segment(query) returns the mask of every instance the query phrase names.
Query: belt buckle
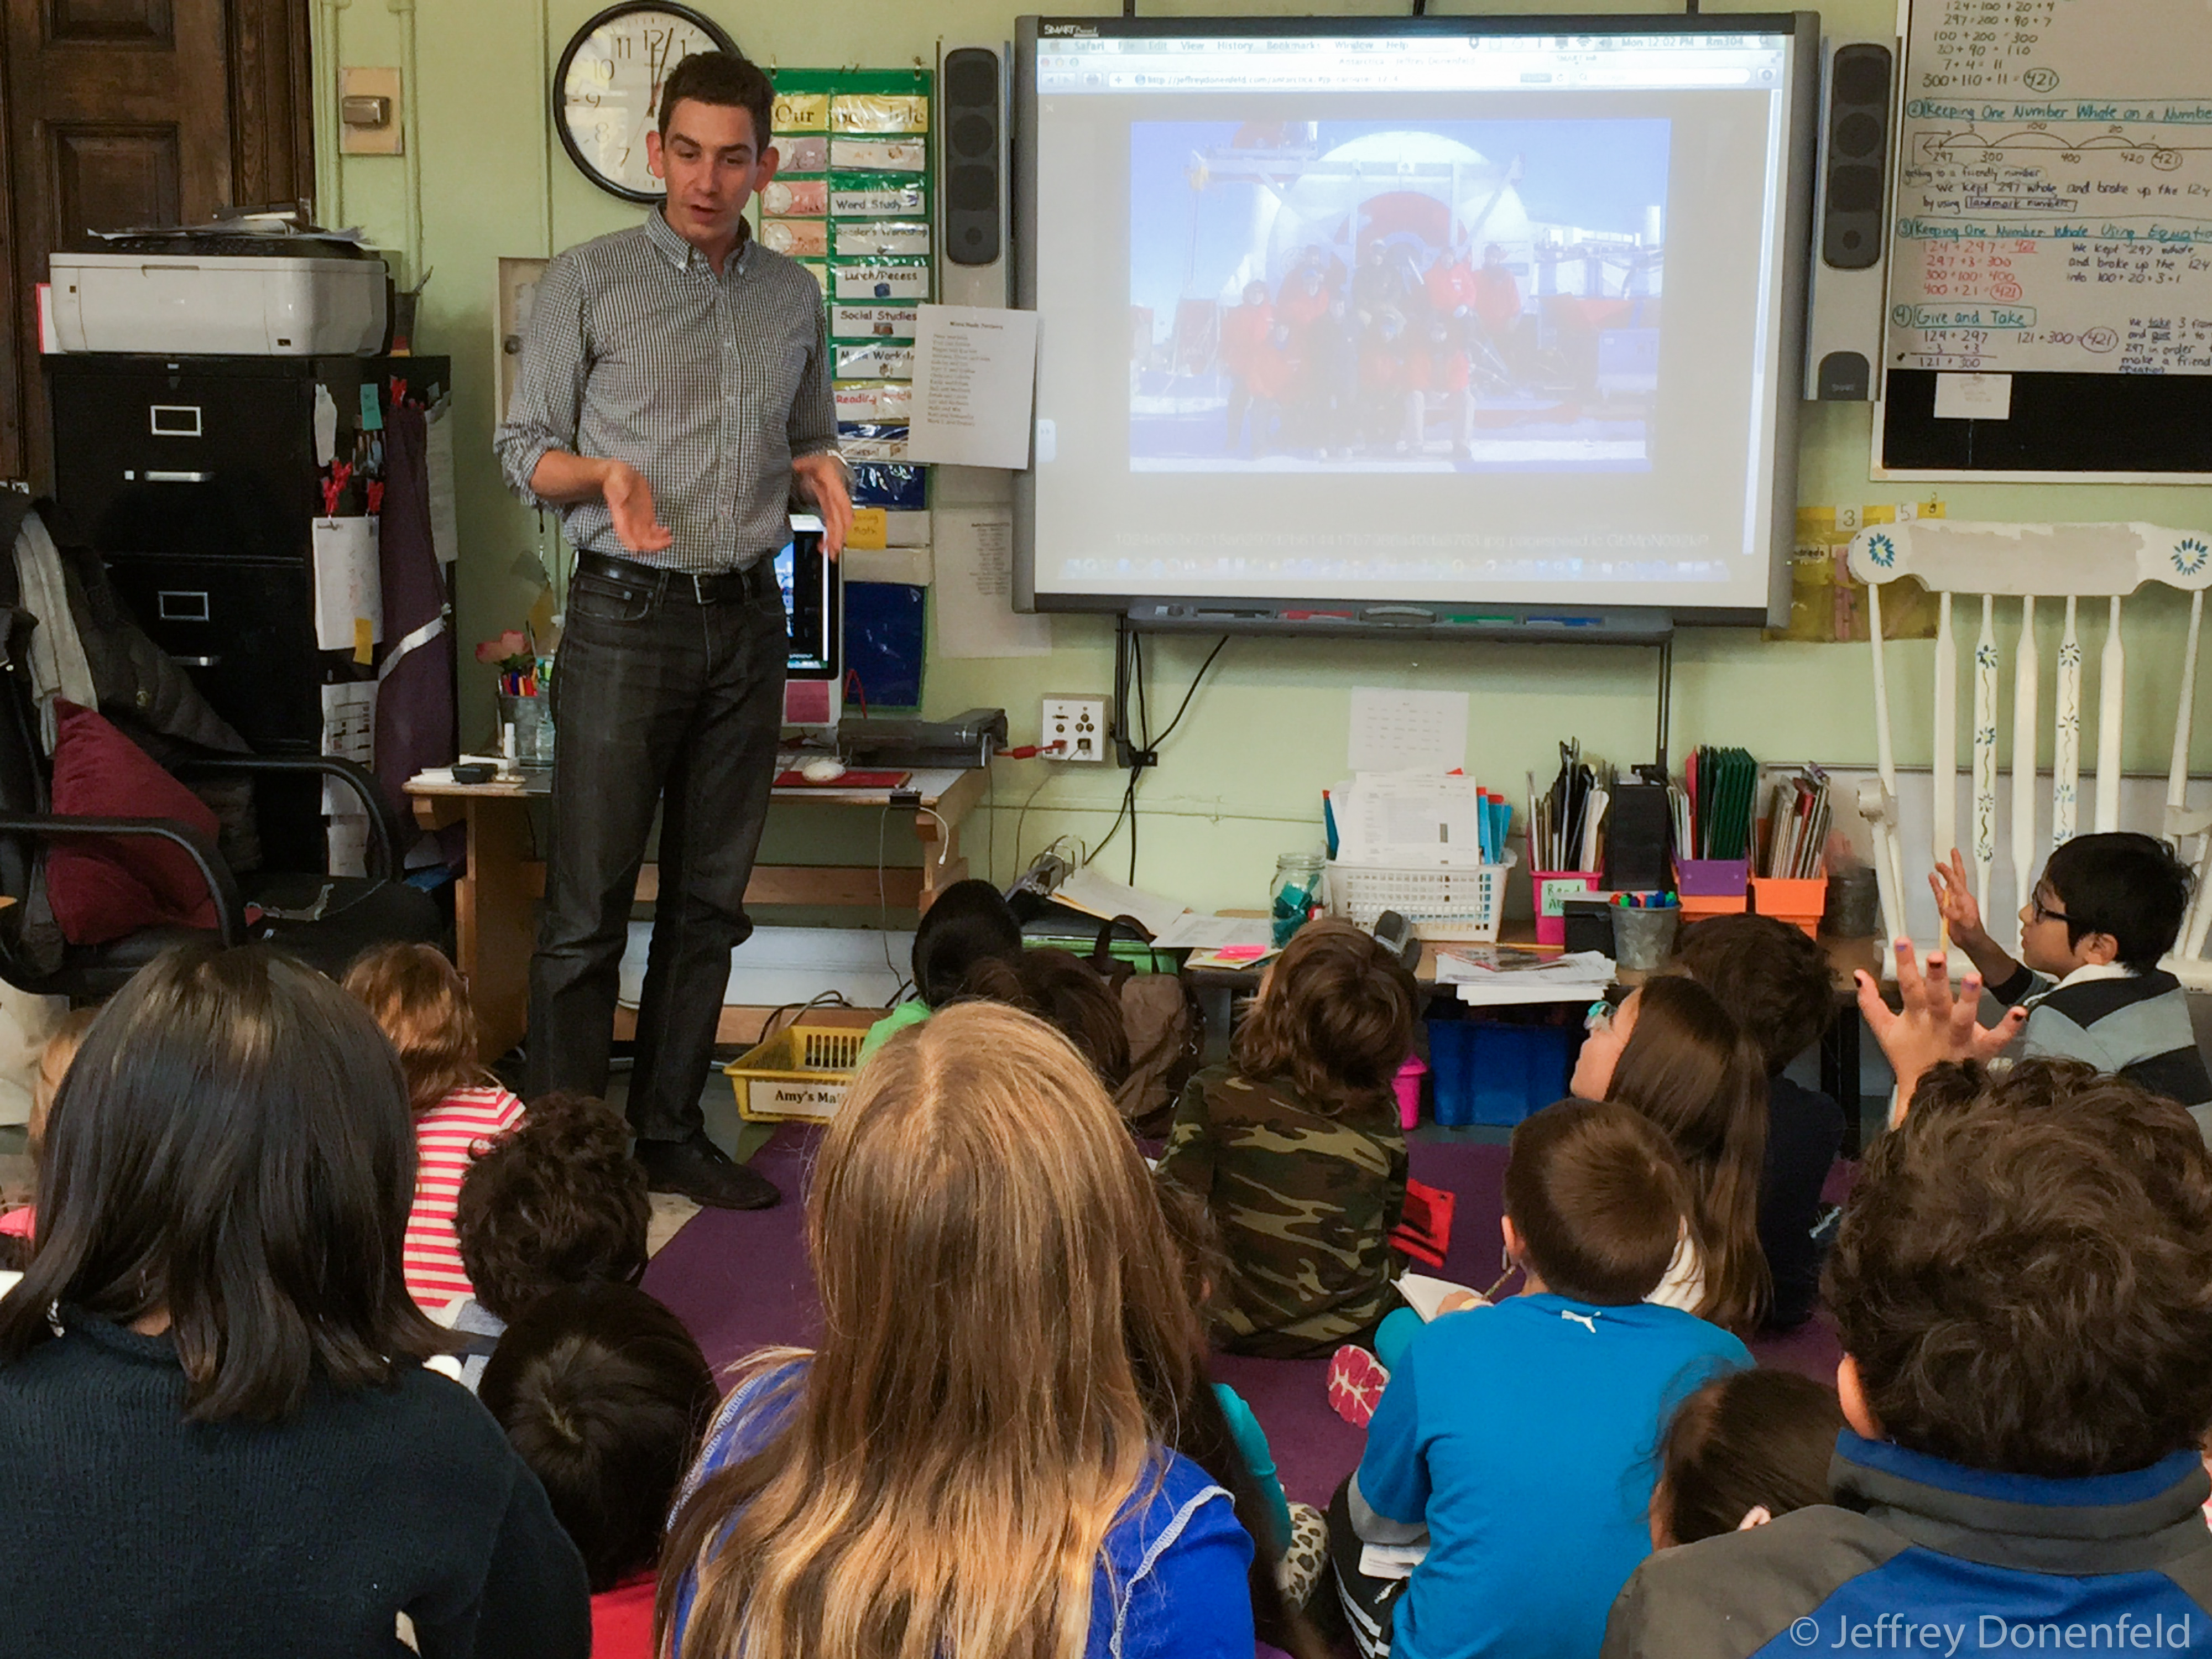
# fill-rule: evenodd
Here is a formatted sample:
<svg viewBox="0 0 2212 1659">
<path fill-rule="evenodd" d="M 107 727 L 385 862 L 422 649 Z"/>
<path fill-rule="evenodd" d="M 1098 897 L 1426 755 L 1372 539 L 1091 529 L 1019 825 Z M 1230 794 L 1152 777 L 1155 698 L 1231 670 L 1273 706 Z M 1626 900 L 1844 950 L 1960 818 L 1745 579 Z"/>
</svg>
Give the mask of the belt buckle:
<svg viewBox="0 0 2212 1659">
<path fill-rule="evenodd" d="M 690 577 L 694 589 L 695 603 L 702 607 L 708 603 L 705 584 L 705 578 L 700 572 L 691 572 Z"/>
</svg>

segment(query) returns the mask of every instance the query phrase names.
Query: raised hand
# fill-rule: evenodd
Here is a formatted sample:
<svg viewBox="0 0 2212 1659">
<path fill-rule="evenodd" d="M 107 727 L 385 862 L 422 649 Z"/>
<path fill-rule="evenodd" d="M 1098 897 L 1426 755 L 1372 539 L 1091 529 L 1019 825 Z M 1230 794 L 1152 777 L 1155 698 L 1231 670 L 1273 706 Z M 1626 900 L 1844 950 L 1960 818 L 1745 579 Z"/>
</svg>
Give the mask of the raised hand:
<svg viewBox="0 0 2212 1659">
<path fill-rule="evenodd" d="M 2017 1036 L 2027 1018 L 2026 1009 L 2010 1008 L 1995 1026 L 1983 1026 L 1978 1018 L 1983 983 L 1979 972 L 1967 974 L 1954 997 L 1942 953 L 1931 953 L 1924 975 L 1910 940 L 1900 937 L 1894 944 L 1901 1008 L 1893 1012 L 1886 1005 L 1875 976 L 1863 970 L 1856 974 L 1858 1006 L 1898 1078 L 1898 1103 L 1892 1122 L 1901 1121 L 1919 1079 L 1932 1066 L 1947 1060 L 1987 1060 L 1995 1057 Z"/>
<path fill-rule="evenodd" d="M 1953 848 L 1948 864 L 1938 864 L 1928 877 L 1938 911 L 1953 939 L 1970 952 L 1975 945 L 1988 939 L 1971 877 L 1960 850 Z"/>
<path fill-rule="evenodd" d="M 601 494 L 612 517 L 614 531 L 625 548 L 635 553 L 663 552 L 673 544 L 672 532 L 657 519 L 650 483 L 634 468 L 620 461 L 609 461 L 601 484 Z"/>
</svg>

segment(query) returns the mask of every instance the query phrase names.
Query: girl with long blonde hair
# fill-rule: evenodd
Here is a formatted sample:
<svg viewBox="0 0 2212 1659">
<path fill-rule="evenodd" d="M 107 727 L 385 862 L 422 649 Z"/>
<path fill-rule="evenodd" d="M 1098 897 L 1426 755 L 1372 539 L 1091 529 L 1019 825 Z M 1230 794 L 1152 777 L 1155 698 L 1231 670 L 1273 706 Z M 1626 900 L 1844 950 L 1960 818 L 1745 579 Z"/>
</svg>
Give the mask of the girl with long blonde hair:
<svg viewBox="0 0 2212 1659">
<path fill-rule="evenodd" d="M 823 1315 L 819 1346 L 756 1357 L 719 1418 L 672 1529 L 657 1611 L 661 1651 L 688 1659 L 1085 1659 L 1094 1655 L 1249 1659 L 1255 1638 L 1247 1576 L 1254 1549 L 1227 1490 L 1175 1447 L 1187 1409 L 1205 1400 L 1204 1339 L 1142 1160 L 1087 1064 L 1043 1023 L 1001 1006 L 955 1005 L 890 1042 L 863 1067 L 823 1139 L 807 1197 L 806 1228 Z"/>
</svg>

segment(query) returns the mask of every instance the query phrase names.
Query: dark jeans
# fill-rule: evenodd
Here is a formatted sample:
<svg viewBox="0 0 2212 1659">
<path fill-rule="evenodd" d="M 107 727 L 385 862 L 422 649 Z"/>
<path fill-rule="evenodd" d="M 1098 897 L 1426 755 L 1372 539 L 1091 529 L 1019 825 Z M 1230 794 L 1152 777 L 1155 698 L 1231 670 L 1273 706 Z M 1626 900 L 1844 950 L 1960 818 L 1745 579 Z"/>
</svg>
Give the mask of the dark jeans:
<svg viewBox="0 0 2212 1659">
<path fill-rule="evenodd" d="M 642 568 L 618 580 L 580 571 L 571 585 L 553 690 L 556 740 L 546 889 L 532 971 L 526 1088 L 533 1095 L 560 1089 L 604 1095 L 620 968 L 637 878 L 658 805 L 661 811 L 658 897 L 639 1016 L 628 1115 L 641 1139 L 678 1140 L 702 1129 L 700 1097 L 707 1079 L 733 949 L 753 931 L 742 903 L 769 807 L 781 716 L 788 641 L 771 562 L 763 558 L 738 596 L 702 604 L 690 577 Z"/>
</svg>

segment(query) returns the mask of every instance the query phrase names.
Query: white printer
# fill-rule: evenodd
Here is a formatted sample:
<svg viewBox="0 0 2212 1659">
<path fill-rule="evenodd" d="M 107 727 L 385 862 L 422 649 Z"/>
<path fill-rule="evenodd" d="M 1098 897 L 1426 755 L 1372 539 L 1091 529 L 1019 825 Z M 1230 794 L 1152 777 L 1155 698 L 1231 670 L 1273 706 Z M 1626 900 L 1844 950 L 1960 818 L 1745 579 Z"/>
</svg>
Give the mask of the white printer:
<svg viewBox="0 0 2212 1659">
<path fill-rule="evenodd" d="M 51 313 L 58 343 L 64 352 L 297 356 L 370 356 L 380 350 L 386 326 L 386 267 L 380 259 L 203 252 L 184 247 L 156 252 L 54 253 L 51 258 Z"/>
</svg>

